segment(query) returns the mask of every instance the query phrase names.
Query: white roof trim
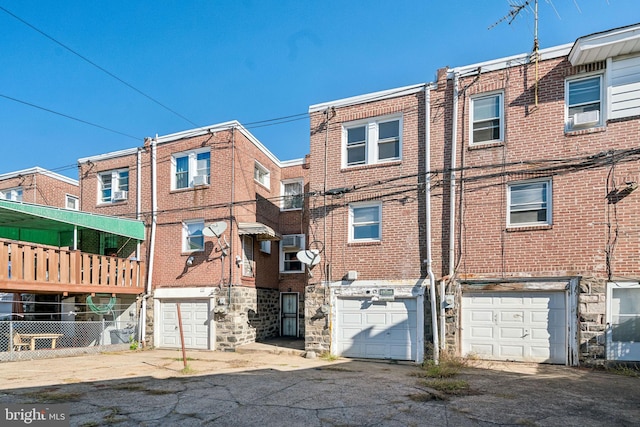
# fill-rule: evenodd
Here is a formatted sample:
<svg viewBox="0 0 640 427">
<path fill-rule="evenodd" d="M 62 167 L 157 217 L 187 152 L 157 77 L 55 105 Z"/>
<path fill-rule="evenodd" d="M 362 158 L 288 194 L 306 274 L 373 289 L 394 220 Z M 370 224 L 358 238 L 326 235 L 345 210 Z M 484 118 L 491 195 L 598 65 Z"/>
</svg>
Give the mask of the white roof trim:
<svg viewBox="0 0 640 427">
<path fill-rule="evenodd" d="M 88 157 L 80 158 L 76 161 L 79 163 L 85 163 L 89 161 L 99 161 L 111 159 L 119 157 L 127 156 L 132 154 L 136 154 L 140 148 L 132 148 L 106 153 L 102 154 Z"/>
<path fill-rule="evenodd" d="M 317 104 L 309 106 L 309 113 L 317 112 L 332 107 L 342 107 L 392 98 L 416 93 L 425 89 L 426 83 L 418 84 L 380 91 L 352 97 Z"/>
<path fill-rule="evenodd" d="M 17 171 L 6 173 L 0 175 L 0 180 L 3 180 L 13 178 L 20 176 L 24 176 L 34 174 L 38 174 L 45 175 L 50 177 L 67 183 L 72 185 L 79 186 L 78 180 L 74 179 L 40 167 L 36 166 L 36 167 L 29 168 Z"/>
<path fill-rule="evenodd" d="M 569 60 L 573 66 L 600 61 L 612 57 L 635 53 L 640 51 L 640 24 L 633 25 L 614 29 L 578 38 L 575 43 L 569 54 Z"/>
<path fill-rule="evenodd" d="M 532 53 L 524 53 L 516 55 L 468 65 L 454 68 L 449 70 L 449 77 L 455 73 L 462 75 L 472 74 L 479 69 L 483 72 L 495 71 L 511 67 L 515 65 L 531 62 Z M 539 60 L 545 60 L 552 59 L 568 55 L 573 43 L 566 44 L 539 50 Z"/>
<path fill-rule="evenodd" d="M 295 159 L 284 161 L 281 162 L 280 166 L 283 167 L 288 167 L 295 166 L 304 165 L 305 161 L 305 159 L 303 158 L 298 158 L 300 159 Z"/>
</svg>

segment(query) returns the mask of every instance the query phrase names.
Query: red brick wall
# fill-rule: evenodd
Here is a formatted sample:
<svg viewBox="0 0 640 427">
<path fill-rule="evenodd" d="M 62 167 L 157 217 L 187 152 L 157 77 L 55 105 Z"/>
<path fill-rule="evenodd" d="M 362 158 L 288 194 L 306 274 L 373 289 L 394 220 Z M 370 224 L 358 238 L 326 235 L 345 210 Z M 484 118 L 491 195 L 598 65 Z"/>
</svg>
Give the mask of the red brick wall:
<svg viewBox="0 0 640 427">
<path fill-rule="evenodd" d="M 41 173 L 31 173 L 21 176 L 7 179 L 0 181 L 0 190 L 21 187 L 23 191 L 23 202 L 28 203 L 32 203 L 55 207 L 66 208 L 66 195 L 80 196 L 79 188 L 78 186 L 49 175 Z"/>
</svg>

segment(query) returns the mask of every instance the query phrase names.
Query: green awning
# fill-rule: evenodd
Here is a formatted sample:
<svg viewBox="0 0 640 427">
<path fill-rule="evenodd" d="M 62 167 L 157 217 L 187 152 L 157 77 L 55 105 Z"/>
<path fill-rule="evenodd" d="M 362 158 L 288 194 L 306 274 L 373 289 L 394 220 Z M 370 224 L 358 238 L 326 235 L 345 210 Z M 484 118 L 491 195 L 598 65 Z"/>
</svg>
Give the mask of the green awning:
<svg viewBox="0 0 640 427">
<path fill-rule="evenodd" d="M 45 240 L 53 242 L 59 241 L 61 235 L 67 235 L 74 232 L 75 227 L 82 229 L 90 229 L 130 238 L 141 241 L 145 240 L 145 227 L 143 221 L 94 214 L 40 205 L 4 200 L 0 200 L 0 237 L 13 238 L 20 236 L 23 240 L 25 235 L 40 236 L 35 240 L 41 242 Z"/>
</svg>

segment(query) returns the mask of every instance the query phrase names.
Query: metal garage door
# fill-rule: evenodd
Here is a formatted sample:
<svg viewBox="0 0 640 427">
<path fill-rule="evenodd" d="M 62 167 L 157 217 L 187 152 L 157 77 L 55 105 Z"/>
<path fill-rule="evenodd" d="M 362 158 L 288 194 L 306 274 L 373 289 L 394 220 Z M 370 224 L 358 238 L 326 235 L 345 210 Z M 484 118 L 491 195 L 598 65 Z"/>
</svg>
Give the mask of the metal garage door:
<svg viewBox="0 0 640 427">
<path fill-rule="evenodd" d="M 339 298 L 337 309 L 337 354 L 346 357 L 369 358 L 403 360 L 415 360 L 417 348 L 417 324 L 416 299 L 397 299 L 393 301 L 381 302 L 373 302 L 368 298 Z"/>
<path fill-rule="evenodd" d="M 565 364 L 567 356 L 567 328 L 565 296 L 564 292 L 489 292 L 464 294 L 462 300 L 462 354 L 472 353 L 483 359 L 553 363 Z"/>
<path fill-rule="evenodd" d="M 189 300 L 180 300 L 181 315 L 185 345 L 186 348 L 197 349 L 209 349 L 209 305 L 208 301 Z M 176 301 L 161 301 L 161 324 L 160 347 L 169 348 L 181 348 L 180 334 L 177 313 L 177 306 Z"/>
</svg>

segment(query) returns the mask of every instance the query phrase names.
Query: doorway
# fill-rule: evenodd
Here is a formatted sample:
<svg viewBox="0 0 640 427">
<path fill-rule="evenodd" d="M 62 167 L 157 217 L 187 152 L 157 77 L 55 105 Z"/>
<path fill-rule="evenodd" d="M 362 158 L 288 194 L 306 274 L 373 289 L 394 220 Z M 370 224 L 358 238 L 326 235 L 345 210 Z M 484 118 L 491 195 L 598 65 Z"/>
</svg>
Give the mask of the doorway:
<svg viewBox="0 0 640 427">
<path fill-rule="evenodd" d="M 281 293 L 281 336 L 292 337 L 298 337 L 298 299 L 299 295 L 296 291 L 291 293 Z"/>
</svg>

